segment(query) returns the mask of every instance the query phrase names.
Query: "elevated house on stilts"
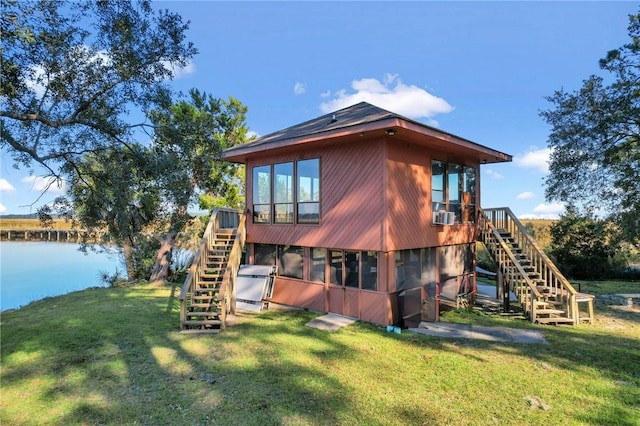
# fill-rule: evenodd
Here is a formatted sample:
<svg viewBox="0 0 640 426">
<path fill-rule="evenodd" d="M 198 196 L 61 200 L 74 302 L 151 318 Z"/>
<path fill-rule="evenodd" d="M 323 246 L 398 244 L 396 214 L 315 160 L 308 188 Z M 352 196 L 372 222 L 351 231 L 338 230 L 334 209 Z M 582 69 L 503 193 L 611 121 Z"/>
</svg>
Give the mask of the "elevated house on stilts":
<svg viewBox="0 0 640 426">
<path fill-rule="evenodd" d="M 593 319 L 592 297 L 578 293 L 530 238 L 510 209 L 480 209 L 480 167 L 484 164 L 512 161 L 509 155 L 363 102 L 225 150 L 225 160 L 246 165 L 246 212 L 238 213 L 227 233 L 235 235 L 236 245 L 245 247 L 245 264 L 271 266 L 276 273 L 267 297 L 268 302 L 344 315 L 380 325 L 416 326 L 423 321 L 437 321 L 442 304 L 460 307 L 473 298 L 476 290 L 475 249 L 477 240 L 484 243 L 498 264 L 498 296 L 513 293 L 532 322 L 571 323 Z M 215 315 L 197 314 L 189 317 L 189 312 L 218 312 L 218 320 L 235 308 L 235 282 L 239 261 L 235 258 L 216 273 L 210 299 L 203 299 L 210 308 L 191 308 L 199 277 L 206 277 L 207 263 L 203 263 L 199 273 L 195 265 L 183 289 L 183 329 L 205 330 L 215 323 Z M 580 302 L 587 302 L 589 314 L 580 314 Z M 209 318 L 212 324 L 197 323 L 201 318 Z M 213 230 L 208 245 L 217 238 Z"/>
</svg>

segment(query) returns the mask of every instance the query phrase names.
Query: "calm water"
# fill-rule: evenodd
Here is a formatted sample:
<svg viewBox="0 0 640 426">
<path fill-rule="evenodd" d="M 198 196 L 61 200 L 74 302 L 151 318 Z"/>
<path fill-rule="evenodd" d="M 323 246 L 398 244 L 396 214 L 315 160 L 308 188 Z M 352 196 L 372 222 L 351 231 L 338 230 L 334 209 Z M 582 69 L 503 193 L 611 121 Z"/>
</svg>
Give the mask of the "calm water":
<svg viewBox="0 0 640 426">
<path fill-rule="evenodd" d="M 71 243 L 33 242 L 0 242 L 0 310 L 16 308 L 45 297 L 60 295 L 86 288 L 105 285 L 99 280 L 99 273 L 104 270 L 110 274 L 115 273 L 116 269 L 124 271 L 118 258 L 104 254 L 90 253 L 86 255 L 78 251 L 79 245 Z"/>
</svg>

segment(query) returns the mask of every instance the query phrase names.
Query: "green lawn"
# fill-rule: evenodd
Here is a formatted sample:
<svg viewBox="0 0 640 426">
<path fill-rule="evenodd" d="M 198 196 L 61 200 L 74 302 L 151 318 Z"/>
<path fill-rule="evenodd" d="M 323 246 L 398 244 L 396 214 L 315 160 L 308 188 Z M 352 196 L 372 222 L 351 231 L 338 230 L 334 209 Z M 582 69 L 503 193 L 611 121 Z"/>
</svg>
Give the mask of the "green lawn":
<svg viewBox="0 0 640 426">
<path fill-rule="evenodd" d="M 19 310 L 2 313 L 0 425 L 91 424 L 194 425 L 530 425 L 640 425 L 640 312 L 612 306 L 597 306 L 597 324 L 574 326 L 535 326 L 518 319 L 469 313 L 448 313 L 448 320 L 543 329 L 550 345 L 528 345 L 465 340 L 449 340 L 403 332 L 387 333 L 384 328 L 358 322 L 335 333 L 304 327 L 317 314 L 299 311 L 270 311 L 257 315 L 239 315 L 235 324 L 219 335 L 183 335 L 178 332 L 177 288 L 145 286 L 125 288 L 91 289 L 37 302 Z"/>
</svg>

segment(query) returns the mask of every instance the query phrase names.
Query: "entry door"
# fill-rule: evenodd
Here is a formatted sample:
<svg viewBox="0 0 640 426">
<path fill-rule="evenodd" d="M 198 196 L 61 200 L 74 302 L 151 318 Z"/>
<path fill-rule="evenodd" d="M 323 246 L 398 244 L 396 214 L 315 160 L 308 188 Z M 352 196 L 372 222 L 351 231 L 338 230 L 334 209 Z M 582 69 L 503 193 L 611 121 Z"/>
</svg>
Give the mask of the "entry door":
<svg viewBox="0 0 640 426">
<path fill-rule="evenodd" d="M 328 293 L 328 311 L 337 314 L 359 318 L 359 282 L 360 268 L 359 261 L 360 254 L 357 252 L 329 250 L 330 266 L 330 281 Z"/>
</svg>

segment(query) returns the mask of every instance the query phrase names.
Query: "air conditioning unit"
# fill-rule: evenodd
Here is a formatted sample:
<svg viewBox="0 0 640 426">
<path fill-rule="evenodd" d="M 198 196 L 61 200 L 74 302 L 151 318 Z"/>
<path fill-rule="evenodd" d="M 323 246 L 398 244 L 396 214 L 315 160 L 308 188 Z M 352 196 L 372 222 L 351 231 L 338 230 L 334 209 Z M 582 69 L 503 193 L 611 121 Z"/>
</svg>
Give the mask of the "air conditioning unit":
<svg viewBox="0 0 640 426">
<path fill-rule="evenodd" d="M 453 212 L 441 211 L 435 211 L 433 214 L 433 223 L 437 225 L 451 225 L 455 223 L 455 213 Z"/>
</svg>

